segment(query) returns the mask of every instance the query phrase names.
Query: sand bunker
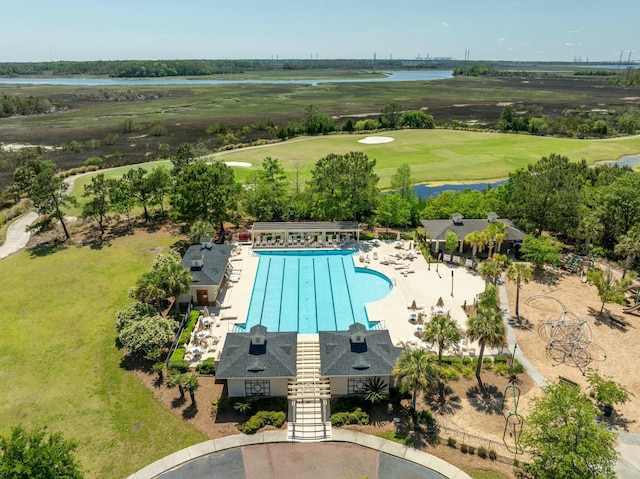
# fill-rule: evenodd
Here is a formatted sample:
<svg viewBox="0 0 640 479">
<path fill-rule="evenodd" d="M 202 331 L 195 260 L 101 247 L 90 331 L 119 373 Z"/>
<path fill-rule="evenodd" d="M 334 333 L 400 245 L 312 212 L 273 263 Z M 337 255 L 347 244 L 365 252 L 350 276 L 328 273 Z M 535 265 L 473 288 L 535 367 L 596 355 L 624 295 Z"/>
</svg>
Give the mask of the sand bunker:
<svg viewBox="0 0 640 479">
<path fill-rule="evenodd" d="M 251 163 L 245 162 L 238 162 L 232 161 L 229 161 L 225 162 L 226 165 L 232 167 L 250 167 L 252 166 Z"/>
<path fill-rule="evenodd" d="M 377 144 L 388 143 L 394 141 L 394 138 L 388 137 L 379 136 L 375 136 L 373 137 L 367 137 L 358 141 L 359 143 L 368 144 Z"/>
</svg>

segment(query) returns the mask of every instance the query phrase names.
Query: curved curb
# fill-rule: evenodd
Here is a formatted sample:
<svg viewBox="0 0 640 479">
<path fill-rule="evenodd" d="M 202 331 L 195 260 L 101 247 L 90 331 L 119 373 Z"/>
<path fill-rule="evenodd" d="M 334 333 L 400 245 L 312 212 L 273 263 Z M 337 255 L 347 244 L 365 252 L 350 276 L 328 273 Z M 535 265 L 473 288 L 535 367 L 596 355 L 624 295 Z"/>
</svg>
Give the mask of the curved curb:
<svg viewBox="0 0 640 479">
<path fill-rule="evenodd" d="M 192 460 L 217 452 L 239 447 L 275 443 L 289 443 L 286 431 L 266 431 L 253 435 L 239 434 L 203 442 L 178 451 L 163 458 L 145 467 L 127 478 L 130 479 L 152 479 L 163 473 L 187 463 Z M 332 442 L 347 442 L 364 447 L 405 460 L 434 471 L 450 479 L 472 479 L 467 473 L 439 458 L 428 453 L 387 440 L 379 437 L 347 430 L 334 430 Z"/>
</svg>

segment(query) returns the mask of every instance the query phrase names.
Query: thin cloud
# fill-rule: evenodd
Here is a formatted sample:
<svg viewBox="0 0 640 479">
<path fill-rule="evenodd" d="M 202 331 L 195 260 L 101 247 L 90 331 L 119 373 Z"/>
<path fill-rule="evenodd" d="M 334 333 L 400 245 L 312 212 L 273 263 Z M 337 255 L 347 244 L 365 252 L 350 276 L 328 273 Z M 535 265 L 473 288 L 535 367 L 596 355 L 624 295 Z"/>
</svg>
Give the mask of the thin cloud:
<svg viewBox="0 0 640 479">
<path fill-rule="evenodd" d="M 448 23 L 446 22 L 442 22 L 442 26 L 447 27 L 448 27 Z"/>
<path fill-rule="evenodd" d="M 497 39 L 498 42 L 503 42 L 507 40 L 503 37 Z"/>
<path fill-rule="evenodd" d="M 570 30 L 566 33 L 572 34 L 579 33 L 579 30 Z"/>
<path fill-rule="evenodd" d="M 581 43 L 575 43 L 567 42 L 563 44 L 565 45 L 563 46 L 580 46 L 583 44 Z"/>
</svg>

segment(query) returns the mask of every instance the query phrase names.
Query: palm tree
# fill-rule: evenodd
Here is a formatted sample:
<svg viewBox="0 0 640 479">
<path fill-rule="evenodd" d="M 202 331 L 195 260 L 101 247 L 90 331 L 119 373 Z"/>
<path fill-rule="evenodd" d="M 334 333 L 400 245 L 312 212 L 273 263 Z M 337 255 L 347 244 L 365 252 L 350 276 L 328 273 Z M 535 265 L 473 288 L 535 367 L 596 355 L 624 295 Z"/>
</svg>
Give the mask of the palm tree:
<svg viewBox="0 0 640 479">
<path fill-rule="evenodd" d="M 420 390 L 424 391 L 431 387 L 438 376 L 438 371 L 435 365 L 429 359 L 428 353 L 423 349 L 405 349 L 399 357 L 394 368 L 394 374 L 399 382 L 400 388 L 403 392 L 411 392 L 412 396 L 412 410 L 415 414 L 416 407 L 417 395 Z"/>
<path fill-rule="evenodd" d="M 472 259 L 474 259 L 478 251 L 483 251 L 485 245 L 485 241 L 483 235 L 478 231 L 473 231 L 468 234 L 464 237 L 464 242 L 468 244 L 472 247 Z"/>
<path fill-rule="evenodd" d="M 631 263 L 636 256 L 640 255 L 640 225 L 636 225 L 629 230 L 625 235 L 620 236 L 614 249 L 616 253 L 626 256 L 623 270 L 622 279 L 624 279 Z"/>
<path fill-rule="evenodd" d="M 458 329 L 456 321 L 445 316 L 441 315 L 435 315 L 427 325 L 423 334 L 423 341 L 430 342 L 434 342 L 438 344 L 438 361 L 440 365 L 442 361 L 442 351 L 460 340 L 460 330 Z"/>
<path fill-rule="evenodd" d="M 169 380 L 167 386 L 170 388 L 178 387 L 180 394 L 180 399 L 184 399 L 185 394 L 184 383 L 184 375 L 174 373 L 169 376 Z"/>
<path fill-rule="evenodd" d="M 516 301 L 515 308 L 516 318 L 518 322 L 520 321 L 519 310 L 519 300 L 521 281 L 526 283 L 533 278 L 533 274 L 531 268 L 528 264 L 524 263 L 512 263 L 507 270 L 507 277 L 511 280 L 516 282 Z"/>
<path fill-rule="evenodd" d="M 489 259 L 483 262 L 478 269 L 478 273 L 485 279 L 486 284 L 490 283 L 494 285 L 496 284 L 498 278 L 502 272 L 502 269 L 498 263 Z"/>
<path fill-rule="evenodd" d="M 164 286 L 165 291 L 167 292 L 168 298 L 172 297 L 176 299 L 176 303 L 179 296 L 189 290 L 189 286 L 193 280 L 189 270 L 183 267 L 181 263 L 167 263 L 158 273 L 161 282 Z"/>
<path fill-rule="evenodd" d="M 497 295 L 493 292 L 497 289 L 489 284 L 478 305 L 475 316 L 468 319 L 467 337 L 472 341 L 478 341 L 479 346 L 478 361 L 476 369 L 476 376 L 480 389 L 483 390 L 483 384 L 481 378 L 482 363 L 485 346 L 494 347 L 498 347 L 506 344 L 505 327 L 502 313 L 497 306 Z"/>
<path fill-rule="evenodd" d="M 183 384 L 184 388 L 189 392 L 191 398 L 192 404 L 196 404 L 195 396 L 195 392 L 199 386 L 199 379 L 197 375 L 194 374 L 184 375 Z"/>
<path fill-rule="evenodd" d="M 504 223 L 497 221 L 490 223 L 487 227 L 481 234 L 485 242 L 485 243 L 489 248 L 488 258 L 492 256 L 493 249 L 497 242 L 497 250 L 499 251 L 503 240 L 506 238 L 507 232 L 507 227 Z"/>
</svg>

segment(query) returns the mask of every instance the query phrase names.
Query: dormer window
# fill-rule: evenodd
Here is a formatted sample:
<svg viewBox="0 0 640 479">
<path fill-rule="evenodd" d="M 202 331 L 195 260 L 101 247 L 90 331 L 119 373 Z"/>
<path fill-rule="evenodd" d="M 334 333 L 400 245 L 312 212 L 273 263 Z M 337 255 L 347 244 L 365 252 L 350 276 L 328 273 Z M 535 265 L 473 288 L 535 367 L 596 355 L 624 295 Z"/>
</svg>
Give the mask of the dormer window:
<svg viewBox="0 0 640 479">
<path fill-rule="evenodd" d="M 365 336 L 361 332 L 357 332 L 357 333 L 352 334 L 351 338 L 351 342 L 354 343 L 364 343 L 365 341 Z"/>
</svg>

